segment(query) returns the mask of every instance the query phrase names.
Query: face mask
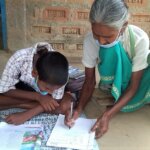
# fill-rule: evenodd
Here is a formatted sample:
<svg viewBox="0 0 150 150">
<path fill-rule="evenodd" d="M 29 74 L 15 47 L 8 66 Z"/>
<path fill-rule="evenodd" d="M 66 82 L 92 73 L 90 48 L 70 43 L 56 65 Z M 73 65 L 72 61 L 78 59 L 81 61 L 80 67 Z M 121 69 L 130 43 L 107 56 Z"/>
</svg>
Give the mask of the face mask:
<svg viewBox="0 0 150 150">
<path fill-rule="evenodd" d="M 100 44 L 101 43 L 97 40 L 96 39 L 96 43 L 99 47 L 108 48 L 115 46 L 115 45 L 120 41 L 116 40 L 113 42 L 109 44 L 104 45 Z"/>
<path fill-rule="evenodd" d="M 118 35 L 117 36 L 117 37 L 112 43 L 104 45 L 100 44 L 101 43 L 97 40 L 95 41 L 98 46 L 101 47 L 106 48 L 110 48 L 116 45 L 117 44 L 118 44 L 120 38 L 119 37 L 120 31 Z"/>
<path fill-rule="evenodd" d="M 35 80 L 34 78 L 34 86 L 37 92 L 38 92 L 42 95 L 47 95 L 49 93 L 46 91 L 41 91 L 39 88 L 37 83 L 38 79 L 37 77 Z"/>
</svg>

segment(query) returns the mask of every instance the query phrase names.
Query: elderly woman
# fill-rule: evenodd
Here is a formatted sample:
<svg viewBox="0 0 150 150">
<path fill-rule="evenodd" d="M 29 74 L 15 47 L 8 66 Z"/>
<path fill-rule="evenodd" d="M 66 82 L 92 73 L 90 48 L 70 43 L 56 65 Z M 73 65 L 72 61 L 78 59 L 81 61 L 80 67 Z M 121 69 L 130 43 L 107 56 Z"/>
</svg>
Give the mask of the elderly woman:
<svg viewBox="0 0 150 150">
<path fill-rule="evenodd" d="M 110 108 L 106 110 L 102 116 L 98 118 L 95 124 L 92 129 L 92 131 L 96 131 L 96 137 L 98 138 L 102 136 L 108 129 L 108 125 L 110 120 L 114 115 L 120 111 L 127 112 L 134 111 L 142 107 L 145 103 L 150 102 L 150 67 L 148 67 L 149 43 L 149 39 L 147 35 L 144 31 L 137 27 L 133 25 L 129 25 L 128 22 L 129 14 L 127 6 L 123 0 L 95 0 L 91 8 L 90 13 L 90 19 L 92 32 L 87 34 L 84 41 L 84 50 L 83 57 L 82 61 L 85 66 L 85 72 L 86 76 L 82 91 L 80 96 L 79 103 L 73 115 L 72 119 L 67 119 L 70 117 L 66 116 L 66 123 L 68 126 L 72 126 L 74 122 L 78 117 L 91 97 L 96 83 L 95 76 L 95 67 L 98 66 L 98 70 L 100 75 L 100 79 L 99 87 L 100 89 L 109 91 L 114 98 L 114 105 Z"/>
</svg>

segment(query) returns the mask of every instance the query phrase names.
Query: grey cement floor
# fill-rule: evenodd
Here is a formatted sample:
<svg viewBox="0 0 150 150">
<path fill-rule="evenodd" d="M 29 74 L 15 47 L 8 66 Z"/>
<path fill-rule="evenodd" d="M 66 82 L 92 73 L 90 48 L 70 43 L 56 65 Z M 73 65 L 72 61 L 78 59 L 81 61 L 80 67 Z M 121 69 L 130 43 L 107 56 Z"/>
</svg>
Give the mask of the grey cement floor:
<svg viewBox="0 0 150 150">
<path fill-rule="evenodd" d="M 135 112 L 131 113 L 119 113 L 112 119 L 110 123 L 108 132 L 101 138 L 97 140 L 98 144 L 99 144 L 100 150 L 150 150 L 150 105 L 146 105 L 146 106 L 139 110 Z M 85 114 L 90 118 L 96 118 L 103 112 L 105 108 L 101 106 L 97 103 L 94 102 L 96 101 L 90 101 L 86 108 L 85 109 Z M 0 51 L 0 74 L 1 74 L 5 64 L 10 56 L 11 54 Z M 72 58 L 68 60 L 70 60 L 72 65 L 77 66 L 81 68 L 83 68 L 83 67 L 78 59 L 72 59 Z M 97 79 L 98 81 L 98 76 Z"/>
</svg>

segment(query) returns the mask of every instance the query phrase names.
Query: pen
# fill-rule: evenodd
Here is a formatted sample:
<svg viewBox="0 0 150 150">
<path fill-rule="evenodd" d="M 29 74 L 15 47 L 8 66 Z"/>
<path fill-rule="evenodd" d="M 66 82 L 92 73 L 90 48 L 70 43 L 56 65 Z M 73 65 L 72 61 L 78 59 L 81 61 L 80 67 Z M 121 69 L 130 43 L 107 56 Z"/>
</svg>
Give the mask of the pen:
<svg viewBox="0 0 150 150">
<path fill-rule="evenodd" d="M 70 120 L 72 118 L 73 112 L 73 102 L 71 102 L 70 113 Z M 70 127 L 69 128 L 70 130 Z"/>
</svg>

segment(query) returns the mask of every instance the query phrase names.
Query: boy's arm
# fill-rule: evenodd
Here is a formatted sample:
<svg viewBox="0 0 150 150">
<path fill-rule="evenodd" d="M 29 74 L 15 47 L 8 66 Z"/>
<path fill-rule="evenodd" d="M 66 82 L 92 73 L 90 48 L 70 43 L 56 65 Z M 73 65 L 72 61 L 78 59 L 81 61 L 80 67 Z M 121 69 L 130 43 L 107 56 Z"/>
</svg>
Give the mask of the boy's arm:
<svg viewBox="0 0 150 150">
<path fill-rule="evenodd" d="M 19 80 L 21 72 L 21 68 L 23 67 L 24 61 L 22 58 L 23 58 L 21 51 L 18 51 L 12 55 L 8 61 L 3 72 L 2 76 L 0 80 L 0 92 L 2 95 L 10 97 L 15 98 L 22 100 L 22 99 L 25 100 L 29 101 L 30 100 L 34 100 L 38 101 L 40 98 L 40 94 L 39 94 L 35 92 L 24 91 L 22 90 L 16 89 L 15 85 L 19 82 Z"/>
<path fill-rule="evenodd" d="M 13 89 L 15 90 L 10 90 L 7 92 L 3 93 L 3 95 L 14 98 L 27 100 L 28 101 L 39 101 L 40 97 L 40 94 L 36 92 L 26 91 L 18 89 Z"/>
<path fill-rule="evenodd" d="M 7 117 L 6 117 L 5 121 L 10 124 L 14 124 L 17 125 L 21 124 L 35 116 L 43 112 L 44 112 L 44 110 L 42 106 L 40 105 L 38 105 L 38 106 L 28 110 L 27 111 L 13 114 L 11 114 Z"/>
<path fill-rule="evenodd" d="M 17 90 L 11 90 L 3 94 L 4 95 L 8 97 L 15 98 L 18 100 L 20 100 L 22 104 L 22 99 L 25 103 L 31 101 L 35 101 L 39 102 L 39 105 L 40 103 L 43 108 L 45 110 L 43 111 L 50 112 L 54 110 L 59 106 L 58 102 L 54 99 L 53 99 L 51 95 L 47 94 L 49 95 L 44 95 L 44 96 L 36 92 L 25 91 L 16 89 Z"/>
</svg>

